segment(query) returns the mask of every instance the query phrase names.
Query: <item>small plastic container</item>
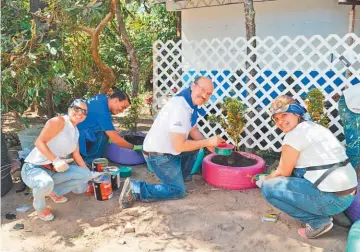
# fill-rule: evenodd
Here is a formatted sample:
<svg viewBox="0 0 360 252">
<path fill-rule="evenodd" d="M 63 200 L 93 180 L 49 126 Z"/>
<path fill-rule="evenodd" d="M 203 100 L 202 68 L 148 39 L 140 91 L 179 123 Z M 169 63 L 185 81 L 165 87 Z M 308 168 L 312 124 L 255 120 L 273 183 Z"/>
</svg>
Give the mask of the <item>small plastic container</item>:
<svg viewBox="0 0 360 252">
<path fill-rule="evenodd" d="M 123 178 L 130 177 L 131 175 L 132 169 L 131 167 L 123 166 L 124 167 L 120 167 L 120 177 Z"/>
<path fill-rule="evenodd" d="M 234 146 L 231 144 L 226 143 L 222 143 L 215 147 L 215 153 L 217 153 L 219 155 L 228 156 L 233 152 Z"/>
</svg>

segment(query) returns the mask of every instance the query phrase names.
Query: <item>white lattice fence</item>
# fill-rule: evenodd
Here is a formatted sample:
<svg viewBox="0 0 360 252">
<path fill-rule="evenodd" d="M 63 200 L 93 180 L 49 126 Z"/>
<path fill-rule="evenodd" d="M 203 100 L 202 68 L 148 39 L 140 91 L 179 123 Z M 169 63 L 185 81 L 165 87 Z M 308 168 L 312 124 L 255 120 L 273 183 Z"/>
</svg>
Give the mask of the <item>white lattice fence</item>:
<svg viewBox="0 0 360 252">
<path fill-rule="evenodd" d="M 249 148 L 272 149 L 280 152 L 283 134 L 271 122 L 268 112 L 269 105 L 273 99 L 282 94 L 287 94 L 292 96 L 304 105 L 305 94 L 313 88 L 321 88 L 326 98 L 327 104 L 326 111 L 330 119 L 329 128 L 340 140 L 344 140 L 343 131 L 338 113 L 336 100 L 345 86 L 360 84 L 360 39 L 354 34 L 348 34 L 343 37 L 332 35 L 327 37 L 315 36 L 308 38 L 301 36 L 295 38 L 283 37 L 277 39 L 270 37 L 263 39 L 256 37 L 249 41 L 243 38 L 233 40 L 229 38 L 197 41 L 168 41 L 164 43 L 160 41 L 154 42 L 154 80 L 154 110 L 156 114 L 166 101 L 170 97 L 176 92 L 190 85 L 196 77 L 201 75 L 210 77 L 215 85 L 213 95 L 205 108 L 209 113 L 220 114 L 219 105 L 225 97 L 236 97 L 248 106 L 247 124 L 242 135 L 241 145 Z M 208 136 L 218 134 L 229 138 L 218 126 L 212 127 L 205 119 L 201 119 L 199 123 L 201 131 Z M 353 39 L 353 44 L 349 47 L 348 42 L 349 38 Z M 250 45 L 256 39 L 256 49 Z M 247 54 L 247 47 L 252 53 Z M 248 61 L 248 68 L 244 67 Z M 253 56 L 257 56 L 255 62 Z"/>
</svg>

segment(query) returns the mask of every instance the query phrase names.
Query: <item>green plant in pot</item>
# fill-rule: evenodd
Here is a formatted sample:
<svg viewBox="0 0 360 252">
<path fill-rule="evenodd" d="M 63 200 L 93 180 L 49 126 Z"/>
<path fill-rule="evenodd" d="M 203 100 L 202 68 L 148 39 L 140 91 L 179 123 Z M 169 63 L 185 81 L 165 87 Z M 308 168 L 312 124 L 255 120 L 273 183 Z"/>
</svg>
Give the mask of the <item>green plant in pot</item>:
<svg viewBox="0 0 360 252">
<path fill-rule="evenodd" d="M 238 146 L 241 138 L 241 134 L 246 123 L 246 117 L 245 119 L 246 111 L 246 107 L 242 102 L 235 98 L 225 98 L 224 102 L 220 106 L 222 112 L 219 116 L 213 115 L 209 116 L 208 119 L 211 123 L 218 123 L 222 128 L 234 142 L 235 150 L 236 151 L 238 150 Z M 229 156 L 224 156 L 218 155 L 213 158 L 212 161 L 219 164 L 224 165 L 233 166 L 237 166 L 239 162 L 248 163 L 253 163 L 253 160 L 247 158 L 243 156 L 236 152 L 232 152 Z"/>
<path fill-rule="evenodd" d="M 138 97 L 136 97 L 132 99 L 130 108 L 128 109 L 128 113 L 123 119 L 123 125 L 127 130 L 125 137 L 126 140 L 133 144 L 139 145 L 138 144 L 142 145 L 144 137 L 142 136 L 138 136 L 137 127 L 137 126 L 140 121 L 140 111 L 143 104 L 142 99 Z"/>
<path fill-rule="evenodd" d="M 325 98 L 323 94 L 319 89 L 316 88 L 311 90 L 307 93 L 307 99 L 306 97 L 305 103 L 307 107 L 308 112 L 312 120 L 316 123 L 321 125 L 325 127 L 328 127 L 329 122 L 329 118 L 328 117 L 324 111 L 325 103 Z"/>
</svg>

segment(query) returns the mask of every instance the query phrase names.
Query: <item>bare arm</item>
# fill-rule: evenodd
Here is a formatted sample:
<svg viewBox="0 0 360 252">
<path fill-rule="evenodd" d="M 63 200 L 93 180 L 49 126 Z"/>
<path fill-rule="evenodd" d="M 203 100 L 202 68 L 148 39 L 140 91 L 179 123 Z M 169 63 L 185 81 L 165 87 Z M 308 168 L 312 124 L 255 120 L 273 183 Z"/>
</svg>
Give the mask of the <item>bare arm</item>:
<svg viewBox="0 0 360 252">
<path fill-rule="evenodd" d="M 284 145 L 282 148 L 282 152 L 278 168 L 268 176 L 264 179 L 268 179 L 282 176 L 287 177 L 289 177 L 292 173 L 295 167 L 296 162 L 299 156 L 299 151 L 288 145 Z"/>
<path fill-rule="evenodd" d="M 197 150 L 204 147 L 211 146 L 215 146 L 224 141 L 221 137 L 217 136 L 214 136 L 210 138 L 201 140 L 189 140 L 186 138 L 186 134 L 178 133 L 171 133 L 171 138 L 174 148 L 177 152 L 181 152 Z"/>
<path fill-rule="evenodd" d="M 79 146 L 78 143 L 75 150 L 72 154 L 72 156 L 77 164 L 81 167 L 87 168 L 87 166 L 82 157 L 80 154 L 79 150 Z"/>
<path fill-rule="evenodd" d="M 55 154 L 51 151 L 47 145 L 48 142 L 53 138 L 63 129 L 65 124 L 65 120 L 61 117 L 59 116 L 51 119 L 47 122 L 35 142 L 35 145 L 39 150 L 46 158 L 52 162 L 56 159 L 56 158 Z"/>
<path fill-rule="evenodd" d="M 197 128 L 196 124 L 191 130 L 189 134 L 192 139 L 197 140 L 201 140 L 205 139 L 205 138 L 198 128 Z"/>
<path fill-rule="evenodd" d="M 196 125 L 191 129 L 191 130 L 189 134 L 192 139 L 197 140 L 201 140 L 205 139 L 205 138 Z M 214 152 L 214 147 L 206 146 L 207 148 L 210 152 Z"/>
<path fill-rule="evenodd" d="M 115 130 L 113 131 L 105 131 L 105 132 L 109 137 L 111 141 L 119 146 L 126 148 L 131 149 L 133 148 L 133 144 L 132 144 L 128 142 L 123 138 L 118 135 L 118 134 Z"/>
</svg>

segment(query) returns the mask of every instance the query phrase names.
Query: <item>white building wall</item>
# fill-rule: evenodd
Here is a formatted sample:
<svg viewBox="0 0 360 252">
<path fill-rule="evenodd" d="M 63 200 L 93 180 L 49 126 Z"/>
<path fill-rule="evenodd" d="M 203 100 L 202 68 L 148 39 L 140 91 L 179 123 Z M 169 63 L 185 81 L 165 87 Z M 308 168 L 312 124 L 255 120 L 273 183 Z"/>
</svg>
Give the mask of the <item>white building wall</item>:
<svg viewBox="0 0 360 252">
<path fill-rule="evenodd" d="M 256 19 L 256 32 L 259 37 L 273 36 L 276 38 L 286 35 L 292 37 L 299 35 L 303 35 L 307 37 L 318 34 L 324 36 L 331 34 L 337 34 L 342 36 L 348 32 L 348 23 L 350 6 L 338 5 L 336 0 L 278 0 L 274 1 L 255 3 Z M 228 37 L 232 38 L 241 37 L 245 37 L 244 12 L 242 3 L 233 5 L 183 10 L 182 13 L 182 38 L 185 40 L 194 40 L 220 38 Z M 360 36 L 360 11 L 358 6 L 355 24 L 355 33 Z"/>
</svg>

